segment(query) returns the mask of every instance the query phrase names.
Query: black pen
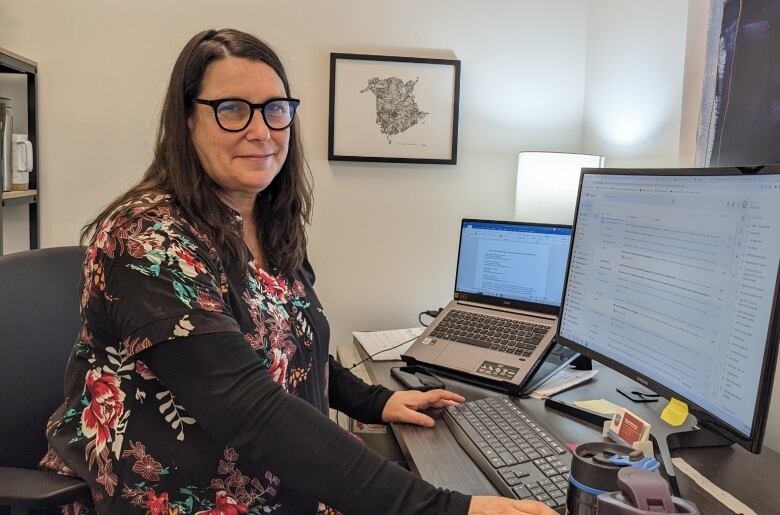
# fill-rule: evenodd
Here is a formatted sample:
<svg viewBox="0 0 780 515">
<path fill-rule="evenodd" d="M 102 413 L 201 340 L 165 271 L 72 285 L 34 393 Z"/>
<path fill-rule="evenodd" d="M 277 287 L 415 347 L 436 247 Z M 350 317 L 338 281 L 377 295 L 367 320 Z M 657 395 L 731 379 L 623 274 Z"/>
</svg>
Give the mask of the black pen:
<svg viewBox="0 0 780 515">
<path fill-rule="evenodd" d="M 562 412 L 599 427 L 603 427 L 603 422 L 612 420 L 610 419 L 612 418 L 592 411 L 581 408 L 567 402 L 556 400 L 552 398 L 547 398 L 545 401 L 545 406 Z"/>
</svg>

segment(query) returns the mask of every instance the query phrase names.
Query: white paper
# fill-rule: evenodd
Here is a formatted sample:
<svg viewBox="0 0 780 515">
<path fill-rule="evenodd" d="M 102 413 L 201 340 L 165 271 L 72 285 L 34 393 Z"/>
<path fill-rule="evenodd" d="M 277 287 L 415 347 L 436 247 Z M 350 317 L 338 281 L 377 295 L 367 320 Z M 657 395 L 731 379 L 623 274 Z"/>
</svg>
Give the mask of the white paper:
<svg viewBox="0 0 780 515">
<path fill-rule="evenodd" d="M 598 370 L 587 370 L 583 371 L 571 369 L 562 369 L 544 383 L 538 388 L 530 394 L 530 397 L 538 399 L 544 399 L 562 391 L 584 382 L 595 376 Z"/>
<path fill-rule="evenodd" d="M 401 355 L 411 346 L 414 341 L 423 331 L 425 327 L 417 327 L 413 328 L 382 331 L 360 332 L 353 332 L 353 336 L 356 342 L 362 346 L 368 356 L 374 356 L 371 360 L 378 361 L 390 361 L 401 360 Z M 407 342 L 402 345 L 397 346 L 403 342 Z M 392 349 L 395 346 L 399 347 Z"/>
</svg>

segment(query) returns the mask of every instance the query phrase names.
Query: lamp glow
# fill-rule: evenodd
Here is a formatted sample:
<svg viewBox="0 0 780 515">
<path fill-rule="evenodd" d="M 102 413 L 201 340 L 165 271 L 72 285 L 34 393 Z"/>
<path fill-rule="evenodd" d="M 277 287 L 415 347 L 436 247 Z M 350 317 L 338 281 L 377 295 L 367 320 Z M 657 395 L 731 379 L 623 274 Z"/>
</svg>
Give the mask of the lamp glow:
<svg viewBox="0 0 780 515">
<path fill-rule="evenodd" d="M 581 168 L 600 168 L 604 166 L 604 156 L 583 154 L 547 152 L 520 152 L 518 161 L 515 209 L 515 220 L 524 222 L 572 224 Z"/>
</svg>

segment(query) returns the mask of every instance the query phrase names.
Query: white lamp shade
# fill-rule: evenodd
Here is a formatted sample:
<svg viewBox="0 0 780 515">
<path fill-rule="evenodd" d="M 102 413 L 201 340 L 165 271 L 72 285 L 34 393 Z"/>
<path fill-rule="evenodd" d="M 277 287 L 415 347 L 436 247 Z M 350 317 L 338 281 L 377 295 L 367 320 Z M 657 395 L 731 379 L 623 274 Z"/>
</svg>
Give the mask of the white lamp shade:
<svg viewBox="0 0 780 515">
<path fill-rule="evenodd" d="M 515 209 L 515 220 L 524 222 L 572 224 L 573 220 L 581 168 L 599 168 L 604 166 L 604 157 L 598 155 L 546 152 L 520 152 L 518 161 Z"/>
</svg>

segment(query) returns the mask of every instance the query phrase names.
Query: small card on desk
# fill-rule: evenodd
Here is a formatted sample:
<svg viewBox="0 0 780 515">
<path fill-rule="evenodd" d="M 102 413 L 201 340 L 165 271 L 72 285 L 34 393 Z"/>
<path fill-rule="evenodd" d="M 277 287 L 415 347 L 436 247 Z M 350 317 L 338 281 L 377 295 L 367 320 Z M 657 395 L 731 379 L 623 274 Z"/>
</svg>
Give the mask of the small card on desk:
<svg viewBox="0 0 780 515">
<path fill-rule="evenodd" d="M 637 442 L 647 441 L 649 437 L 651 425 L 646 422 L 630 411 L 621 407 L 615 413 L 609 428 L 609 432 L 611 436 L 616 436 L 628 445 L 632 446 Z"/>
</svg>

